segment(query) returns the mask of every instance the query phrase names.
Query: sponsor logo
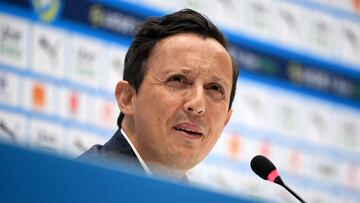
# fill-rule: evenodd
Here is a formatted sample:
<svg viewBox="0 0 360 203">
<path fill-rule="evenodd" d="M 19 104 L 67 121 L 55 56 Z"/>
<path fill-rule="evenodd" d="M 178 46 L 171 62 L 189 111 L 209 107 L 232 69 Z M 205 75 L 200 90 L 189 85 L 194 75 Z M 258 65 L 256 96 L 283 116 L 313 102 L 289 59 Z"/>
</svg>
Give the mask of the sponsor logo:
<svg viewBox="0 0 360 203">
<path fill-rule="evenodd" d="M 17 59 L 22 57 L 22 52 L 19 47 L 20 47 L 20 41 L 23 36 L 19 29 L 18 31 L 9 25 L 3 24 L 4 25 L 0 25 L 0 54 L 9 58 L 13 59 Z"/>
<path fill-rule="evenodd" d="M 65 43 L 66 37 L 64 33 L 60 30 L 44 26 L 34 26 L 34 40 L 35 42 L 32 48 L 33 54 L 33 69 L 39 72 L 56 77 L 62 78 L 64 74 L 65 52 Z"/>
<path fill-rule="evenodd" d="M 103 14 L 103 10 L 101 6 L 99 5 L 95 5 L 91 7 L 89 11 L 89 17 L 90 21 L 93 26 L 97 27 L 101 25 L 101 22 L 103 22 L 104 15 Z"/>
<path fill-rule="evenodd" d="M 0 118 L 0 138 L 2 139 L 3 135 L 5 137 L 11 141 L 15 142 L 16 140 L 16 136 L 13 132 L 8 126 L 6 122 Z"/>
<path fill-rule="evenodd" d="M 123 78 L 123 63 L 125 56 L 126 51 L 125 47 L 113 47 L 109 49 L 108 48 L 109 52 L 107 54 L 108 57 L 105 62 L 107 67 L 109 67 L 109 73 L 106 74 L 109 75 L 107 82 L 106 87 L 109 91 L 113 91 L 113 89 L 116 85 L 119 80 L 119 79 Z"/>
<path fill-rule="evenodd" d="M 302 65 L 294 63 L 289 63 L 287 73 L 290 80 L 298 84 L 322 91 L 329 91 L 333 92 L 338 95 L 344 96 L 348 96 L 352 94 L 354 90 L 351 81 L 337 75 L 311 67 L 306 67 Z"/>
<path fill-rule="evenodd" d="M 117 73 L 121 74 L 121 72 L 123 69 L 123 65 L 122 60 L 118 58 L 114 58 L 111 63 L 111 65 L 114 71 Z"/>
<path fill-rule="evenodd" d="M 113 115 L 113 111 L 112 104 L 107 102 L 103 103 L 101 107 L 100 118 L 103 123 L 109 123 L 113 122 L 112 115 Z"/>
<path fill-rule="evenodd" d="M 51 43 L 47 37 L 45 36 L 41 36 L 38 41 L 39 46 L 44 52 L 48 57 L 50 60 L 50 64 L 51 62 L 52 67 L 56 67 L 58 63 L 58 47 L 56 43 L 51 44 Z"/>
<path fill-rule="evenodd" d="M 78 93 L 74 92 L 71 92 L 69 96 L 69 110 L 72 115 L 73 113 L 73 115 L 78 113 L 79 111 L 79 97 Z"/>
<path fill-rule="evenodd" d="M 0 74 L 0 94 L 2 94 L 6 93 L 6 90 L 8 86 L 8 79 L 6 75 L 7 74 L 2 73 L 4 74 Z"/>
<path fill-rule="evenodd" d="M 9 113 L 5 111 L 0 111 L 0 141 L 8 141 L 11 143 L 16 144 L 24 144 L 23 141 L 24 141 L 23 137 L 24 131 L 23 133 L 24 127 L 24 121 L 22 117 L 14 114 Z"/>
<path fill-rule="evenodd" d="M 352 44 L 353 49 L 356 49 L 354 48 L 359 46 L 359 41 L 357 37 L 356 33 L 353 32 L 355 31 L 348 29 L 347 29 L 343 31 L 344 33 L 345 38 L 348 42 L 351 46 Z"/>
<path fill-rule="evenodd" d="M 103 6 L 96 4 L 89 9 L 88 18 L 92 26 L 106 29 L 115 32 L 119 33 L 123 33 L 126 35 L 134 35 L 136 26 L 140 21 L 134 17 L 126 15 L 122 13 L 108 8 L 104 8 Z"/>
<path fill-rule="evenodd" d="M 360 13 L 360 0 L 353 0 L 353 6 L 354 10 L 358 13 Z"/>
<path fill-rule="evenodd" d="M 18 78 L 14 75 L 0 72 L 0 103 L 8 104 L 11 105 L 16 106 L 18 103 L 18 96 L 17 92 L 18 88 Z"/>
<path fill-rule="evenodd" d="M 117 114 L 118 115 L 113 104 L 113 102 L 107 100 L 99 99 L 98 99 L 95 104 L 95 111 L 94 111 L 96 119 L 94 120 L 94 124 L 100 127 L 106 128 L 108 129 L 112 129 L 114 125 L 113 125 L 115 122 Z"/>
<path fill-rule="evenodd" d="M 298 172 L 301 167 L 301 156 L 300 158 L 301 154 L 296 150 L 292 150 L 290 153 L 289 163 L 290 169 L 290 170 L 296 172 L 294 171 Z"/>
<path fill-rule="evenodd" d="M 87 39 L 76 37 L 74 40 L 74 51 L 72 60 L 71 77 L 74 81 L 87 85 L 94 87 L 98 87 L 101 74 L 101 64 L 102 66 L 101 59 L 102 49 L 103 45 L 95 40 Z"/>
<path fill-rule="evenodd" d="M 28 33 L 28 29 L 29 23 L 20 19 L 16 17 L 12 17 L 5 15 L 1 14 L 0 17 L 0 61 L 5 64 L 13 66 L 19 68 L 25 68 L 27 64 L 27 53 Z"/>
<path fill-rule="evenodd" d="M 35 83 L 32 88 L 32 103 L 34 107 L 42 109 L 45 107 L 45 89 L 43 85 L 38 83 Z"/>
<path fill-rule="evenodd" d="M 36 148 L 49 152 L 55 152 L 57 151 L 56 146 L 58 141 L 56 137 L 56 133 L 46 129 L 42 128 L 40 128 L 37 133 L 36 138 L 34 145 Z"/>
<path fill-rule="evenodd" d="M 346 171 L 346 178 L 347 186 L 351 187 L 355 187 L 356 185 L 356 180 L 358 175 L 356 165 L 352 163 L 348 164 Z"/>
<path fill-rule="evenodd" d="M 260 148 L 259 150 L 260 154 L 261 154 L 268 157 L 269 156 L 271 155 L 271 143 L 267 140 L 262 140 L 260 143 Z"/>
<path fill-rule="evenodd" d="M 234 133 L 235 134 L 230 134 L 230 136 L 228 138 L 228 152 L 231 159 L 236 160 L 237 158 L 241 152 L 242 147 L 241 138 L 240 139 L 239 135 Z"/>
<path fill-rule="evenodd" d="M 280 15 L 283 20 L 288 27 L 294 29 L 298 30 L 298 24 L 292 12 L 290 12 L 286 10 L 280 10 Z"/>
<path fill-rule="evenodd" d="M 62 133 L 62 129 L 60 126 L 45 122 L 38 121 L 34 120 L 32 120 L 31 126 L 30 143 L 32 147 L 49 152 L 60 152 L 62 149 L 63 138 L 60 136 Z"/>
<path fill-rule="evenodd" d="M 77 52 L 77 59 L 76 57 L 77 65 L 77 70 L 79 74 L 91 77 L 95 74 L 95 69 L 94 65 L 96 62 L 96 58 L 95 53 L 92 52 L 87 50 L 84 48 L 80 48 Z"/>
<path fill-rule="evenodd" d="M 46 22 L 50 22 L 56 19 L 60 11 L 61 6 L 60 1 L 61 0 L 32 0 L 31 2 L 35 13 L 40 20 Z"/>
<path fill-rule="evenodd" d="M 73 146 L 77 148 L 75 149 L 77 149 L 82 152 L 86 151 L 88 148 L 89 147 L 84 145 L 86 144 L 82 142 L 84 141 L 80 138 L 75 138 L 73 142 Z"/>
</svg>

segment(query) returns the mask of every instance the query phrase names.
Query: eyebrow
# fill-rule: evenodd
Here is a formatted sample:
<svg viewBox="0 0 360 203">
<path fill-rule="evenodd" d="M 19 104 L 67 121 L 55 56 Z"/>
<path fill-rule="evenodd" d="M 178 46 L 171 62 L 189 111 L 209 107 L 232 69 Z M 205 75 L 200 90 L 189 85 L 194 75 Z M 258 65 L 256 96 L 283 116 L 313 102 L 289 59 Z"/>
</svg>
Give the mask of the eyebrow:
<svg viewBox="0 0 360 203">
<path fill-rule="evenodd" d="M 169 70 L 165 70 L 163 73 L 163 75 L 168 75 L 170 73 L 180 73 L 187 74 L 191 74 L 195 72 L 194 69 L 186 67 L 181 67 L 177 68 Z"/>
<path fill-rule="evenodd" d="M 166 75 L 170 73 L 179 72 L 186 74 L 191 74 L 195 73 L 197 75 L 201 73 L 196 73 L 196 72 L 198 71 L 193 69 L 194 68 L 184 67 L 180 67 L 178 68 L 166 71 L 164 75 Z M 210 80 L 221 84 L 224 85 L 224 88 L 230 88 L 231 85 L 227 82 L 226 81 L 223 77 L 219 77 L 216 75 L 212 75 L 211 77 L 210 75 Z"/>
</svg>

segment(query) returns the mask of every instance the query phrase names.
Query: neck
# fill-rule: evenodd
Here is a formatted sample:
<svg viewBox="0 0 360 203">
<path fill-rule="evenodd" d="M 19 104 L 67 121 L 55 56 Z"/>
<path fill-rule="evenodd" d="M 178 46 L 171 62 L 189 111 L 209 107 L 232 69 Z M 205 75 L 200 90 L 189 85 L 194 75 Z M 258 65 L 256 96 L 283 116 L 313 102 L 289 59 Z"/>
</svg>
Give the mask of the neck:
<svg viewBox="0 0 360 203">
<path fill-rule="evenodd" d="M 147 160 L 145 154 L 142 154 L 140 150 L 136 149 L 137 150 L 139 154 L 146 164 L 150 170 L 152 174 L 156 177 L 162 177 L 169 178 L 175 180 L 181 181 L 185 176 L 187 170 L 180 170 L 172 168 L 163 164 L 157 163 L 156 160 Z M 132 130 L 134 129 L 132 123 L 125 117 L 122 122 L 122 123 L 121 127 L 128 137 L 132 143 L 133 143 L 135 148 L 137 148 L 136 145 L 136 139 L 134 135 L 136 133 Z"/>
</svg>

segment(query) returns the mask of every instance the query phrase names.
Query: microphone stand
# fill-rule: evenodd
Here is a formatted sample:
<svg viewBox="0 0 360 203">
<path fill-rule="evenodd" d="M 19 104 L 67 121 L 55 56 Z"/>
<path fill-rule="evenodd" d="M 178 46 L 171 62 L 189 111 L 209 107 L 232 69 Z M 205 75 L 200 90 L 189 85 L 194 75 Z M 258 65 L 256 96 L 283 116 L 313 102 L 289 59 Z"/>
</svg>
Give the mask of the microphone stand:
<svg viewBox="0 0 360 203">
<path fill-rule="evenodd" d="M 282 186 L 295 197 L 301 202 L 304 203 L 306 202 L 292 190 L 290 188 L 284 184 L 280 185 Z"/>
<path fill-rule="evenodd" d="M 298 195 L 285 184 L 282 180 L 280 176 L 279 176 L 273 181 L 276 183 L 280 185 L 284 188 L 289 192 L 301 202 L 304 203 L 306 202 Z"/>
</svg>

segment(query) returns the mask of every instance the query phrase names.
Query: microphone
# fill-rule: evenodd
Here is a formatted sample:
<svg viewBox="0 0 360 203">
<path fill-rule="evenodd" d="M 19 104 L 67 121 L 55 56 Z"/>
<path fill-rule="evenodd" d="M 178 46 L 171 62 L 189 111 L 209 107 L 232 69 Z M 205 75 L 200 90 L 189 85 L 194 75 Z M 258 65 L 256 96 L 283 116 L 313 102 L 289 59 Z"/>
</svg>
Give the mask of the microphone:
<svg viewBox="0 0 360 203">
<path fill-rule="evenodd" d="M 280 185 L 283 187 L 301 202 L 304 203 L 306 202 L 287 186 L 285 184 L 282 180 L 276 168 L 272 162 L 264 156 L 260 155 L 257 155 L 252 159 L 250 164 L 252 169 L 257 175 L 263 179 Z"/>
</svg>

